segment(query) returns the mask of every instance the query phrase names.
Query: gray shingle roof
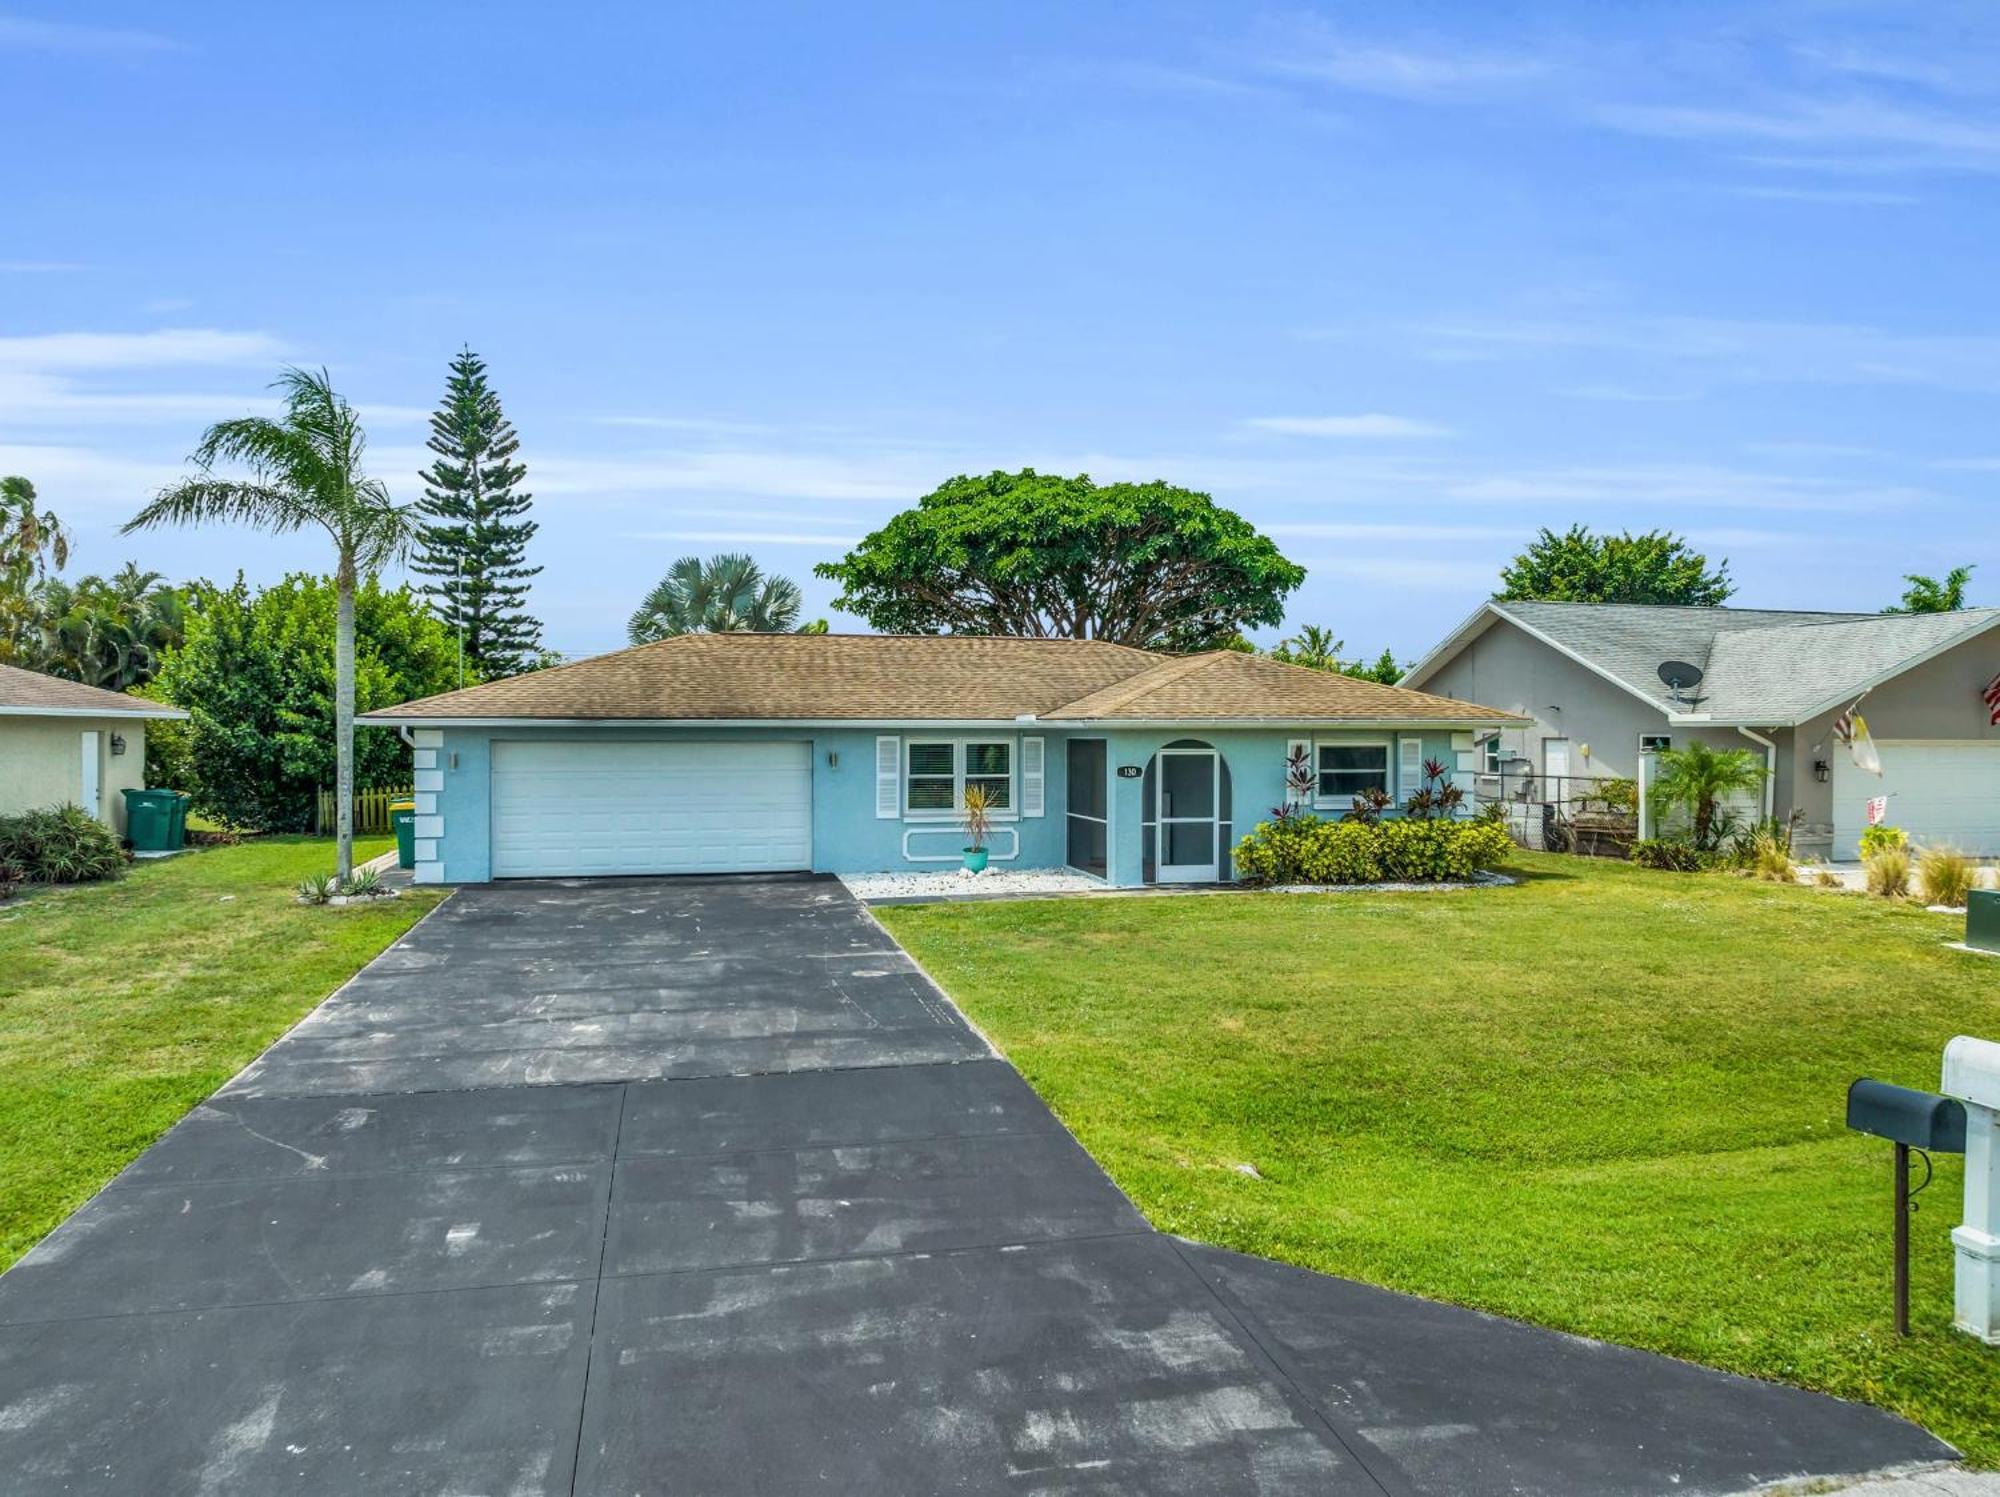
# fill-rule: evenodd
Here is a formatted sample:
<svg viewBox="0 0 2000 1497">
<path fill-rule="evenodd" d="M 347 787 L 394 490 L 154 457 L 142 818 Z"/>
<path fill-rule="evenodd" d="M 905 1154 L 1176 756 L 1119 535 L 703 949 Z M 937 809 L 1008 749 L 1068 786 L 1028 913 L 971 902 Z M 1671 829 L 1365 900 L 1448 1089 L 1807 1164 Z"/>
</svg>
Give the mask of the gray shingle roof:
<svg viewBox="0 0 2000 1497">
<path fill-rule="evenodd" d="M 2000 609 L 1973 609 L 1944 614 L 1872 614 L 1631 605 L 1495 602 L 1493 610 L 1558 643 L 1667 711 L 1705 712 L 1720 721 L 1774 726 L 1800 721 L 1846 693 L 1858 693 L 1870 683 L 1953 642 L 2000 623 Z M 1683 660 L 1701 668 L 1705 676 L 1692 701 L 1677 703 L 1656 672 L 1668 660 Z"/>
</svg>

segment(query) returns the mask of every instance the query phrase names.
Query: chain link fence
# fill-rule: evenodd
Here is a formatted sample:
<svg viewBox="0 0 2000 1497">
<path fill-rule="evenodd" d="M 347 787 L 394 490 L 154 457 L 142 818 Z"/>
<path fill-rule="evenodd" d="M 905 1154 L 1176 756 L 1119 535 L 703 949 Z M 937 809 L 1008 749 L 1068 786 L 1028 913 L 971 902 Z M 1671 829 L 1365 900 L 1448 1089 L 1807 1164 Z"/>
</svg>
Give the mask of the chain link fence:
<svg viewBox="0 0 2000 1497">
<path fill-rule="evenodd" d="M 1473 777 L 1471 798 L 1479 808 L 1497 804 L 1502 808 L 1503 822 L 1520 845 L 1529 849 L 1625 858 L 1639 833 L 1638 790 L 1634 780 L 1609 776 L 1545 775 L 1525 761 L 1515 760 L 1492 772 L 1479 772 Z"/>
</svg>

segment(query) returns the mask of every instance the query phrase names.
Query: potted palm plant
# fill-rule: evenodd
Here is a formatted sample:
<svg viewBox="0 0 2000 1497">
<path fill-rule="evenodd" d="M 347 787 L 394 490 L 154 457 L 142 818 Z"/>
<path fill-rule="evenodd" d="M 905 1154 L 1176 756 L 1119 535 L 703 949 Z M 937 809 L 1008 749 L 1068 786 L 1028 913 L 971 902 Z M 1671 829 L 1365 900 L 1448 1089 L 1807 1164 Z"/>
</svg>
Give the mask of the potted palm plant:
<svg viewBox="0 0 2000 1497">
<path fill-rule="evenodd" d="M 970 785 L 964 792 L 962 807 L 968 842 L 962 850 L 965 870 L 974 873 L 984 872 L 988 864 L 989 853 L 985 843 L 991 825 L 992 802 L 985 788 Z"/>
</svg>

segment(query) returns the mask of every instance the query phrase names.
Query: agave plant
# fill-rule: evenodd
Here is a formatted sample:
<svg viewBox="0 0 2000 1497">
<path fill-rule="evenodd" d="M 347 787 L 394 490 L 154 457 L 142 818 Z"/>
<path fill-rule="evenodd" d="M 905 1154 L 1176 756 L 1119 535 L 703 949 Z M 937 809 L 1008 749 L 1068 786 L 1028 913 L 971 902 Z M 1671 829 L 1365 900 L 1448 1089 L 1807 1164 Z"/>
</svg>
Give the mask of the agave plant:
<svg viewBox="0 0 2000 1497">
<path fill-rule="evenodd" d="M 968 786 L 964 793 L 962 807 L 968 842 L 966 851 L 975 852 L 984 848 L 991 826 L 993 803 L 987 791 L 981 786 Z"/>
<path fill-rule="evenodd" d="M 322 874 L 309 875 L 297 887 L 297 896 L 301 902 L 316 905 L 325 905 L 339 890 L 340 884 L 333 874 Z"/>
<path fill-rule="evenodd" d="M 375 868 L 363 867 L 354 871 L 341 887 L 341 893 L 351 897 L 372 897 L 383 892 L 379 875 Z"/>
</svg>

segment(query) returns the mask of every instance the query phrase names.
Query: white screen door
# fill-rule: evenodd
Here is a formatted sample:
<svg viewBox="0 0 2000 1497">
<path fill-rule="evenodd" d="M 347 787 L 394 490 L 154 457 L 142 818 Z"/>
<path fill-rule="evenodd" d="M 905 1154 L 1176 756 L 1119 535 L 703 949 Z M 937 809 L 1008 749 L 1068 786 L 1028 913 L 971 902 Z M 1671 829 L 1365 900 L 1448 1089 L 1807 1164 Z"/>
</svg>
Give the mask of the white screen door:
<svg viewBox="0 0 2000 1497">
<path fill-rule="evenodd" d="M 80 804 L 92 817 L 103 819 L 101 791 L 99 745 L 100 734 L 96 731 L 85 731 L 80 734 L 81 744 Z"/>
<path fill-rule="evenodd" d="M 1213 881 L 1217 876 L 1219 788 L 1219 757 L 1215 749 L 1161 749 L 1156 782 L 1157 852 L 1155 878 L 1158 883 Z"/>
<path fill-rule="evenodd" d="M 1570 744 L 1566 738 L 1544 738 L 1543 743 L 1543 769 L 1545 778 L 1558 781 L 1570 776 Z M 1560 789 L 1559 785 L 1551 788 Z"/>
</svg>

